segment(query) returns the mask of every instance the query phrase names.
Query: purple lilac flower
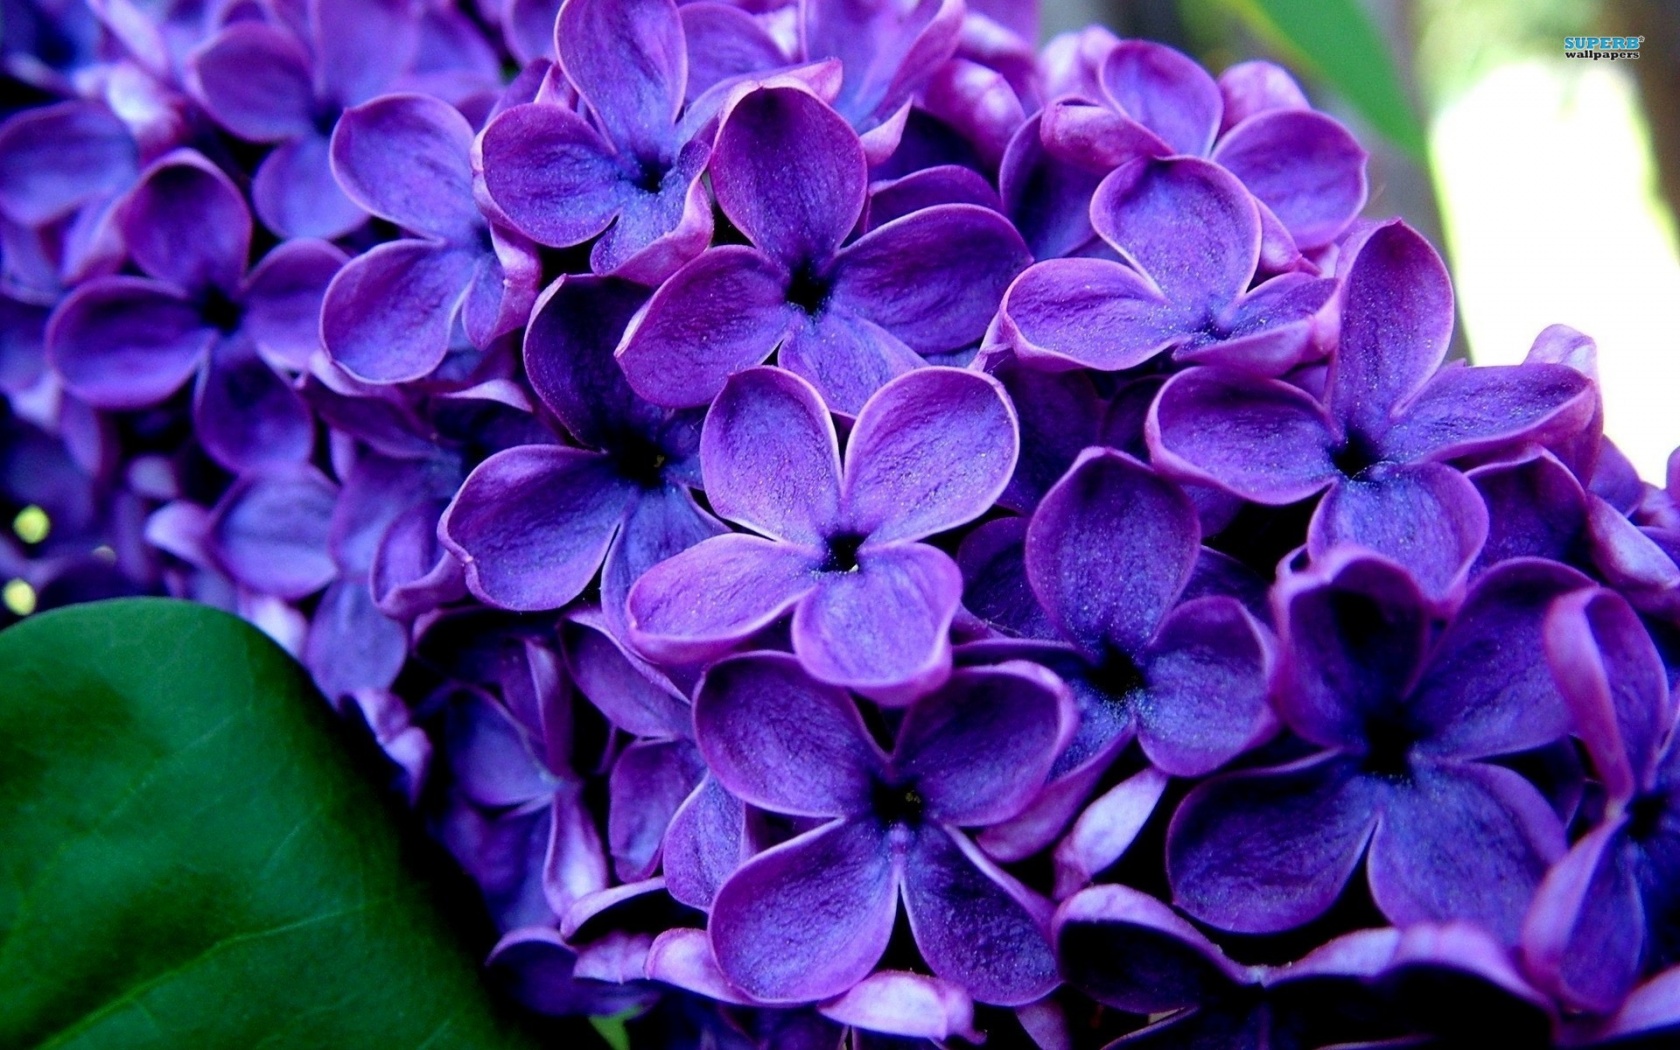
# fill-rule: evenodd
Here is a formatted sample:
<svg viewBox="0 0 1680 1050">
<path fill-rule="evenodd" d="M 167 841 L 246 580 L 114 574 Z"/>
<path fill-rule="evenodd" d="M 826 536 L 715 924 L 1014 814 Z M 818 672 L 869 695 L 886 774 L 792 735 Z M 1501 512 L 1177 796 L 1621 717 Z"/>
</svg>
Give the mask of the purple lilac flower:
<svg viewBox="0 0 1680 1050">
<path fill-rule="evenodd" d="M 1643 971 L 1672 964 L 1680 955 L 1675 929 L 1680 920 L 1680 826 L 1675 802 L 1680 786 L 1680 754 L 1670 740 L 1676 715 L 1663 662 L 1631 606 L 1616 593 L 1600 589 L 1572 594 L 1559 602 L 1546 621 L 1546 652 L 1607 796 L 1605 820 L 1581 839 L 1544 880 L 1524 929 L 1524 957 L 1531 971 L 1569 1006 L 1603 1013 L 1618 1007 Z"/>
<path fill-rule="evenodd" d="M 489 197 L 517 231 L 540 243 L 563 248 L 598 238 L 589 255 L 594 272 L 656 283 L 704 249 L 712 234 L 712 213 L 700 180 L 711 152 L 707 134 L 682 120 L 688 61 L 683 26 L 674 0 L 566 0 L 554 26 L 555 44 L 563 72 L 586 104 L 594 122 L 562 106 L 541 102 L 512 107 L 490 123 L 481 140 L 483 172 Z"/>
<path fill-rule="evenodd" d="M 1008 839 L 994 835 L 983 840 L 996 856 L 1014 860 L 1038 851 L 1060 830 L 1120 750 L 1135 737 L 1155 767 L 1177 776 L 1203 776 L 1245 750 L 1269 725 L 1266 701 L 1271 653 L 1261 629 L 1238 600 L 1224 595 L 1184 598 L 1198 560 L 1200 533 L 1193 504 L 1177 487 L 1123 453 L 1090 448 L 1041 502 L 1024 534 L 1025 575 L 1059 645 L 1012 642 L 981 643 L 969 649 L 1029 657 L 1054 670 L 1070 687 L 1079 713 L 1078 729 L 1053 769 L 1051 782 Z"/>
<path fill-rule="evenodd" d="M 251 185 L 254 208 L 263 223 L 282 237 L 337 237 L 362 224 L 367 214 L 340 190 L 329 165 L 329 140 L 340 113 L 386 91 L 411 62 L 419 42 L 415 0 L 308 0 L 306 5 L 286 5 L 287 26 L 242 20 L 226 27 L 189 58 L 189 80 L 195 98 L 218 124 L 244 140 L 276 145 L 257 168 Z"/>
<path fill-rule="evenodd" d="M 1277 932 L 1310 921 L 1331 906 L 1366 853 L 1367 878 L 1375 905 L 1396 925 L 1465 919 L 1483 924 L 1505 943 L 1514 943 L 1533 891 L 1564 845 L 1560 820 L 1533 785 L 1512 770 L 1484 761 L 1548 745 L 1568 731 L 1568 712 L 1540 653 L 1542 623 L 1554 598 L 1589 585 L 1585 577 L 1556 563 L 1525 559 L 1508 560 L 1480 577 L 1445 630 L 1432 641 L 1429 604 L 1414 578 L 1390 561 L 1342 547 L 1309 572 L 1281 581 L 1274 595 L 1283 657 L 1276 711 L 1287 726 L 1321 751 L 1288 765 L 1219 776 L 1194 789 L 1173 818 L 1166 860 L 1176 902 L 1194 916 L 1220 928 L 1246 932 Z"/>
<path fill-rule="evenodd" d="M 314 444 L 313 423 L 302 400 L 276 368 L 302 369 L 315 349 L 321 296 L 345 256 L 328 243 L 306 240 L 283 243 L 247 272 L 252 223 L 238 190 L 227 176 L 194 151 L 177 151 L 155 162 L 123 204 L 120 219 L 129 254 L 145 277 L 109 276 L 86 281 L 59 306 L 47 330 L 47 350 L 55 370 L 73 394 L 100 409 L 134 409 L 159 403 L 196 375 L 192 410 L 199 440 L 212 456 L 234 471 L 306 460 Z"/>
<path fill-rule="evenodd" d="M 875 744 L 846 691 L 810 679 L 791 656 L 758 652 L 714 664 L 695 697 L 696 739 L 715 776 L 747 803 L 777 812 L 825 819 L 825 823 L 747 861 L 719 890 L 707 925 L 718 963 L 731 984 L 754 999 L 771 1002 L 811 1001 L 836 996 L 867 976 L 885 951 L 901 896 L 919 950 L 934 974 L 963 986 L 980 1001 L 1017 1004 L 1037 999 L 1058 982 L 1046 930 L 1047 905 L 982 855 L 958 828 L 993 824 L 1017 813 L 1041 786 L 1073 718 L 1063 688 L 1043 670 L 1027 664 L 958 671 L 941 690 L 924 696 L 908 709 L 890 756 Z"/>
<path fill-rule="evenodd" d="M 613 362 L 612 349 L 624 324 L 644 300 L 645 290 L 613 278 L 563 277 L 539 301 L 524 339 L 527 376 L 543 405 L 581 446 L 529 445 L 506 449 L 479 464 L 460 489 L 438 527 L 443 543 L 465 565 L 469 589 L 484 601 L 506 609 L 531 610 L 558 608 L 577 598 L 600 569 L 603 606 L 609 625 L 622 634 L 624 601 L 631 584 L 650 567 L 724 530 L 720 524 L 696 505 L 690 489 L 698 483 L 699 412 L 664 410 L 637 397 Z"/>
<path fill-rule="evenodd" d="M 1280 224 L 1301 250 L 1329 246 L 1358 214 L 1366 200 L 1365 153 L 1347 130 L 1328 116 L 1311 111 L 1299 89 L 1276 67 L 1237 66 L 1217 82 L 1193 60 L 1169 47 L 1133 39 L 1113 44 L 1096 73 L 1100 99 L 1062 98 L 1046 107 L 1041 135 L 1050 151 L 1091 169 L 1111 170 L 1139 157 L 1207 156 L 1241 180 L 1260 202 L 1267 222 Z"/>
<path fill-rule="evenodd" d="M 1260 262 L 1261 222 L 1255 201 L 1236 179 L 1209 162 L 1189 158 L 1141 159 L 1119 168 L 1102 181 L 1090 206 L 1094 228 L 1130 265 L 1092 258 L 1044 260 L 1027 270 L 1011 285 L 1001 308 L 999 337 L 1020 359 L 1034 365 L 1063 368 L 1079 365 L 1110 371 L 1131 368 L 1169 349 L 1180 362 L 1224 365 L 1277 375 L 1298 364 L 1311 343 L 1315 318 L 1336 290 L 1336 282 L 1296 273 L 1283 274 L 1250 289 Z"/>
<path fill-rule="evenodd" d="M 1487 535 L 1487 511 L 1472 485 L 1447 459 L 1494 452 L 1571 433 L 1586 421 L 1596 401 L 1590 380 L 1565 365 L 1533 364 L 1498 367 L 1441 367 L 1453 318 L 1452 295 L 1444 265 L 1422 236 L 1398 222 L 1379 227 L 1359 248 L 1341 294 L 1341 334 L 1323 401 L 1295 386 L 1216 366 L 1192 368 L 1172 378 L 1161 391 L 1148 420 L 1151 459 L 1163 470 L 1268 505 L 1288 504 L 1323 493 L 1308 529 L 1307 550 L 1316 559 L 1340 543 L 1357 543 L 1401 561 L 1432 597 L 1449 596 L 1461 586 Z"/>
<path fill-rule="evenodd" d="M 867 181 L 865 153 L 854 131 L 818 98 L 799 87 L 761 87 L 739 100 L 725 117 L 709 172 L 720 209 L 752 243 L 710 248 L 665 282 L 626 333 L 617 355 L 633 387 L 656 404 L 702 405 L 716 395 L 729 375 L 778 353 L 778 364 L 810 381 L 834 410 L 852 415 L 886 381 L 924 364 L 921 356 L 957 350 L 980 338 L 1007 282 L 1030 261 L 1019 236 L 1002 216 L 988 208 L 959 204 L 929 207 L 879 227 L 843 247 L 863 211 Z"/>
<path fill-rule="evenodd" d="M 474 202 L 471 164 L 472 128 L 456 109 L 428 95 L 387 95 L 345 111 L 332 133 L 332 171 L 347 196 L 368 212 L 418 236 L 381 244 L 346 265 L 328 290 L 321 314 L 322 339 L 333 360 L 357 378 L 372 382 L 403 382 L 427 376 L 445 360 L 457 323 L 479 349 L 525 324 L 535 298 L 539 267 L 533 254 L 492 231 Z"/>
<path fill-rule="evenodd" d="M 1016 461 L 1015 412 L 997 382 L 979 373 L 943 368 L 917 370 L 882 387 L 859 412 L 842 463 L 833 421 L 811 384 L 779 369 L 757 368 L 733 376 L 710 410 L 700 443 L 707 496 L 716 512 L 759 533 L 716 536 L 647 571 L 629 592 L 630 641 L 644 653 L 663 662 L 684 663 L 716 658 L 792 611 L 792 649 L 814 677 L 890 699 L 938 685 L 950 671 L 948 630 L 957 609 L 962 580 L 949 556 L 919 540 L 966 523 L 985 511 L 1005 485 Z"/>
</svg>

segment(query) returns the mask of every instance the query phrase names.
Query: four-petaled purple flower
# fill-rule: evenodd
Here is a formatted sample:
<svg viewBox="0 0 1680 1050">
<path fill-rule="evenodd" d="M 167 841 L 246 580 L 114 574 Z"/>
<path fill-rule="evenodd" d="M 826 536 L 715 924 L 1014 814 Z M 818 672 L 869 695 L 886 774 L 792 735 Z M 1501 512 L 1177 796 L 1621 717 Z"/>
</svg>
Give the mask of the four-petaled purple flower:
<svg viewBox="0 0 1680 1050">
<path fill-rule="evenodd" d="M 792 611 L 792 648 L 811 675 L 889 700 L 935 687 L 950 671 L 949 629 L 960 599 L 961 577 L 951 557 L 919 540 L 969 522 L 990 506 L 1010 478 L 1018 452 L 1015 414 L 999 383 L 980 373 L 946 368 L 921 369 L 894 380 L 874 395 L 857 416 L 842 463 L 833 420 L 813 387 L 792 373 L 756 367 L 733 377 L 713 404 L 700 441 L 705 490 L 715 512 L 760 534 L 717 536 L 649 570 L 629 591 L 630 640 L 641 651 L 661 661 L 684 663 L 716 658 Z"/>
<path fill-rule="evenodd" d="M 922 355 L 956 351 L 978 340 L 1009 281 L 1031 261 L 1024 244 L 1009 222 L 994 210 L 970 204 L 938 205 L 912 212 L 845 245 L 863 213 L 868 179 L 864 150 L 851 126 L 821 100 L 799 86 L 764 87 L 746 94 L 727 112 L 709 169 L 718 206 L 752 244 L 711 247 L 665 282 L 627 332 L 617 355 L 632 385 L 652 402 L 678 406 L 704 404 L 718 393 L 728 376 L 778 353 L 778 364 L 810 381 L 836 412 L 854 414 L 887 380 L 923 365 Z"/>
<path fill-rule="evenodd" d="M 1553 600 L 1590 582 L 1572 569 L 1537 559 L 1511 559 L 1480 577 L 1445 630 L 1433 638 L 1429 603 L 1412 576 L 1390 561 L 1344 546 L 1308 572 L 1281 581 L 1274 598 L 1282 642 L 1282 680 L 1273 704 L 1289 728 L 1322 751 L 1285 766 L 1221 775 L 1192 790 L 1171 821 L 1166 865 L 1176 902 L 1193 916 L 1221 929 L 1272 933 L 1305 923 L 1329 909 L 1363 858 L 1375 905 L 1397 926 L 1462 919 L 1481 923 L 1507 944 L 1515 943 L 1532 894 L 1547 868 L 1564 853 L 1563 825 L 1537 789 L 1515 771 L 1484 761 L 1549 745 L 1568 732 L 1569 715 L 1540 651 L 1543 622 Z"/>
<path fill-rule="evenodd" d="M 891 754 L 882 753 L 846 691 L 814 681 L 787 654 L 753 653 L 714 664 L 695 696 L 696 739 L 715 777 L 749 805 L 824 822 L 746 862 L 718 891 L 708 926 L 717 961 L 728 980 L 750 997 L 767 1002 L 808 1002 L 840 994 L 867 976 L 886 950 L 902 899 L 916 945 L 933 973 L 966 987 L 977 1000 L 1012 1005 L 1030 1002 L 1048 992 L 1058 980 L 1048 938 L 1049 905 L 987 859 L 959 828 L 990 825 L 1019 813 L 1040 788 L 1073 720 L 1065 691 L 1050 673 L 1028 663 L 957 671 L 940 690 L 922 697 L 906 711 Z"/>
</svg>

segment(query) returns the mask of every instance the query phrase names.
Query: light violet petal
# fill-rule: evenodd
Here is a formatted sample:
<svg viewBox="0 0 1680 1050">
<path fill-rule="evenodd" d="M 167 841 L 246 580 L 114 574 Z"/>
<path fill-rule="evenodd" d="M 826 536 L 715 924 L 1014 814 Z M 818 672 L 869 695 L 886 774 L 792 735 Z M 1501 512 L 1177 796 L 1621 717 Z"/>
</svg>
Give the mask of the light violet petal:
<svg viewBox="0 0 1680 1050">
<path fill-rule="evenodd" d="M 556 50 L 562 67 L 617 146 L 646 157 L 669 145 L 684 96 L 687 76 L 687 50 L 675 0 L 568 0 L 561 8 L 555 27 Z M 612 47 L 600 46 L 610 40 Z"/>
<path fill-rule="evenodd" d="M 154 165 L 128 198 L 122 209 L 121 223 L 127 246 L 136 264 L 149 275 L 195 294 L 213 288 L 225 295 L 235 295 L 242 284 L 251 240 L 251 220 L 240 192 L 231 179 L 196 153 L 180 150 Z"/>
<path fill-rule="evenodd" d="M 674 664 L 715 658 L 773 622 L 817 586 L 816 572 L 823 556 L 817 551 L 738 534 L 712 538 L 654 567 L 631 587 L 628 598 L 629 638 L 636 649 L 651 658 Z"/>
<path fill-rule="evenodd" d="M 562 247 L 584 243 L 606 228 L 621 205 L 623 174 L 609 148 L 581 117 L 559 106 L 539 103 L 516 106 L 499 115 L 485 129 L 480 138 L 486 193 L 518 231 L 542 244 Z"/>
<path fill-rule="evenodd" d="M 1052 100 L 1043 112 L 1040 134 L 1047 151 L 1058 159 L 1101 175 L 1142 157 L 1167 157 L 1177 152 L 1154 132 L 1129 116 L 1109 106 L 1073 96 Z"/>
<path fill-rule="evenodd" d="M 695 737 L 712 773 L 731 794 L 752 805 L 778 812 L 814 817 L 837 817 L 860 813 L 869 808 L 871 787 L 885 762 L 847 691 L 812 680 L 790 655 L 765 652 L 732 657 L 713 665 L 696 691 L 694 706 Z"/>
<path fill-rule="evenodd" d="M 628 507 L 632 493 L 600 455 L 556 446 L 522 446 L 498 452 L 474 469 L 439 523 L 440 537 L 466 568 L 468 584 L 481 599 L 499 607 L 528 611 L 560 607 L 576 597 L 593 578 Z"/>
<path fill-rule="evenodd" d="M 1488 533 L 1487 509 L 1472 483 L 1456 470 L 1436 462 L 1395 466 L 1379 466 L 1331 486 L 1308 525 L 1308 552 L 1317 559 L 1339 544 L 1352 544 L 1378 552 L 1407 566 L 1429 597 L 1440 599 L 1459 593 Z"/>
<path fill-rule="evenodd" d="M 814 388 L 794 375 L 778 369 L 756 368 L 738 373 L 728 381 L 709 410 L 700 444 L 707 496 L 716 513 L 773 538 L 821 545 L 825 529 L 835 520 L 839 510 L 841 467 L 835 424 Z"/>
<path fill-rule="evenodd" d="M 820 680 L 854 688 L 888 701 L 927 690 L 942 682 L 949 672 L 951 656 L 948 632 L 961 595 L 961 575 L 947 554 L 922 544 L 899 544 L 860 553 L 855 571 L 823 573 L 815 578 L 815 589 L 795 610 L 792 628 L 793 648 L 808 671 Z"/>
<path fill-rule="evenodd" d="M 1140 662 L 1148 684 L 1148 699 L 1140 706 L 1138 737 L 1144 752 L 1159 769 L 1178 776 L 1202 776 L 1242 753 L 1268 725 L 1269 652 L 1260 628 L 1235 598 L 1213 596 L 1182 603 L 1169 616 Z"/>
<path fill-rule="evenodd" d="M 787 59 L 778 43 L 753 15 L 744 9 L 726 3 L 706 1 L 681 5 L 679 10 L 688 54 L 687 100 L 693 102 L 710 88 L 736 78 L 769 70 L 787 64 Z"/>
<path fill-rule="evenodd" d="M 1211 162 L 1185 157 L 1163 160 L 1145 159 L 1128 164 L 1105 178 L 1092 199 L 1091 218 L 1096 231 L 1149 277 L 1167 300 L 1192 325 L 1208 320 L 1211 311 L 1231 302 L 1248 287 L 1258 265 L 1261 235 L 1259 212 L 1249 194 L 1233 176 Z"/>
<path fill-rule="evenodd" d="M 367 582 L 361 579 L 340 579 L 328 587 L 316 609 L 302 655 L 303 662 L 309 667 L 319 688 L 329 697 L 343 696 L 364 689 L 387 688 L 395 681 L 408 655 L 408 635 L 403 626 L 386 616 L 376 605 Z"/>
<path fill-rule="evenodd" d="M 1306 110 L 1311 105 L 1297 82 L 1285 69 L 1269 61 L 1246 61 L 1229 67 L 1220 74 L 1218 83 L 1223 101 L 1222 131 L 1228 130 L 1249 117 L 1264 112 L 1276 110 Z"/>
<path fill-rule="evenodd" d="M 826 404 L 835 412 L 850 415 L 858 413 L 873 394 L 891 381 L 925 365 L 924 360 L 901 340 L 866 317 L 844 309 L 830 308 L 818 315 L 804 318 L 781 345 L 777 363 L 810 382 L 821 394 Z"/>
<path fill-rule="evenodd" d="M 326 540 L 338 488 L 312 467 L 300 466 L 284 471 L 240 480 L 223 497 L 214 512 L 209 540 L 216 558 L 234 579 L 253 590 L 283 598 L 300 599 L 322 588 L 338 574 Z"/>
<path fill-rule="evenodd" d="M 408 382 L 428 375 L 442 363 L 449 351 L 453 324 L 476 262 L 472 253 L 427 241 L 399 240 L 380 245 L 346 265 L 327 288 L 322 307 L 321 330 L 325 346 L 332 359 L 352 375 L 370 383 Z"/>
<path fill-rule="evenodd" d="M 126 126 L 105 106 L 85 102 L 70 101 L 14 113 L 0 127 L 0 212 L 12 221 L 32 228 L 62 218 L 88 202 L 128 189 L 139 169 L 138 147 Z"/>
<path fill-rule="evenodd" d="M 561 627 L 562 651 L 568 671 L 579 691 L 615 726 L 631 734 L 644 737 L 683 737 L 691 732 L 691 718 L 686 697 L 659 672 L 623 649 L 622 644 L 606 629 L 603 618 L 585 613 L 573 614 Z"/>
<path fill-rule="evenodd" d="M 841 820 L 820 827 L 758 855 L 744 865 L 717 891 L 708 928 L 718 964 L 731 984 L 757 1000 L 774 1003 L 806 1002 L 838 996 L 867 976 L 886 949 L 896 913 L 899 866 L 882 828 L 874 823 Z"/>
<path fill-rule="evenodd" d="M 244 298 L 243 330 L 269 360 L 299 372 L 306 370 L 315 351 L 321 346 L 320 323 L 322 305 L 328 285 L 348 259 L 342 250 L 326 241 L 302 239 L 282 243 L 267 254 L 248 274 Z"/>
<path fill-rule="evenodd" d="M 1300 249 L 1308 251 L 1330 245 L 1358 215 L 1367 198 L 1366 164 L 1368 155 L 1347 129 L 1326 115 L 1306 109 L 1273 108 L 1243 121 L 1222 136 L 1211 157 L 1232 173 L 1284 224 Z"/>
<path fill-rule="evenodd" d="M 331 164 L 336 178 L 350 199 L 367 211 L 412 232 L 460 242 L 470 242 L 483 222 L 473 202 L 473 179 L 469 159 L 474 131 L 458 110 L 439 99 L 423 95 L 387 95 L 345 111 L 335 126 L 331 141 Z"/>
<path fill-rule="evenodd" d="M 1398 421 L 1382 442 L 1384 453 L 1398 460 L 1446 459 L 1516 447 L 1526 442 L 1546 443 L 1574 433 L 1587 423 L 1598 401 L 1593 381 L 1566 365 L 1526 364 L 1513 366 L 1454 367 L 1440 371 L 1401 409 Z"/>
<path fill-rule="evenodd" d="M 750 1006 L 755 1002 L 732 988 L 718 966 L 705 930 L 691 928 L 673 928 L 659 934 L 649 949 L 645 966 L 646 976 L 716 1001 Z"/>
<path fill-rule="evenodd" d="M 1100 69 L 1101 84 L 1108 98 L 1126 113 L 1159 135 L 1177 154 L 1206 156 L 1219 129 L 1223 103 L 1217 83 L 1193 59 L 1169 47 L 1141 40 L 1126 40 L 1111 50 Z"/>
<path fill-rule="evenodd" d="M 1602 1014 L 1618 1007 L 1639 977 L 1646 919 L 1637 883 L 1625 856 L 1625 827 L 1613 822 L 1590 831 L 1544 878 L 1528 911 L 1522 933 L 1522 957 L 1528 972 L 1572 1007 Z"/>
<path fill-rule="evenodd" d="M 955 1036 L 972 1037 L 976 1035 L 973 1025 L 973 1001 L 962 986 L 921 974 L 884 969 L 870 975 L 839 998 L 820 1005 L 819 1012 L 824 1016 L 846 1025 L 908 1038 L 942 1040 Z"/>
<path fill-rule="evenodd" d="M 204 323 L 196 306 L 169 286 L 145 279 L 121 276 L 98 279 L 80 287 L 60 305 L 46 328 L 46 357 L 72 393 L 96 407 L 111 409 L 142 408 L 162 401 L 189 380 L 219 334 Z"/>
<path fill-rule="evenodd" d="M 617 877 L 627 883 L 650 877 L 658 867 L 660 849 L 670 820 L 698 783 L 706 768 L 688 741 L 644 740 L 627 745 L 614 764 L 609 780 L 610 799 L 607 824 L 607 839 Z"/>
<path fill-rule="evenodd" d="M 745 859 L 750 850 L 745 824 L 746 814 L 743 805 L 708 774 L 672 818 L 663 843 L 663 866 L 667 889 L 673 899 L 698 909 L 710 909 L 718 889 Z"/>
<path fill-rule="evenodd" d="M 317 72 L 331 97 L 342 106 L 356 105 L 387 89 L 393 80 L 412 63 L 419 44 L 419 22 L 414 7 L 405 0 L 315 0 L 309 4 L 310 26 L 318 49 Z"/>
<path fill-rule="evenodd" d="M 1168 776 L 1152 766 L 1146 766 L 1143 770 L 1114 786 L 1087 806 L 1054 851 L 1056 897 L 1063 900 L 1089 885 L 1099 874 L 1119 860 L 1130 847 L 1154 812 L 1169 782 Z"/>
<path fill-rule="evenodd" d="M 1137 366 L 1179 342 L 1186 335 L 1176 313 L 1149 281 L 1127 266 L 1101 259 L 1074 258 L 1045 260 L 1024 271 L 1010 286 L 1001 305 L 1000 334 L 1023 361 L 1079 365 L 1104 371 L 1116 371 Z"/>
<path fill-rule="evenodd" d="M 270 230 L 282 237 L 311 237 L 331 239 L 353 231 L 367 219 L 366 213 L 346 196 L 339 187 L 331 172 L 329 140 L 321 135 L 312 133 L 281 143 L 258 166 L 251 188 L 252 206 L 257 215 Z"/>
<path fill-rule="evenodd" d="M 189 81 L 196 99 L 216 122 L 240 138 L 255 142 L 274 142 L 310 133 L 316 102 L 308 52 L 291 34 L 259 21 L 242 21 L 227 26 L 189 59 Z"/>
</svg>

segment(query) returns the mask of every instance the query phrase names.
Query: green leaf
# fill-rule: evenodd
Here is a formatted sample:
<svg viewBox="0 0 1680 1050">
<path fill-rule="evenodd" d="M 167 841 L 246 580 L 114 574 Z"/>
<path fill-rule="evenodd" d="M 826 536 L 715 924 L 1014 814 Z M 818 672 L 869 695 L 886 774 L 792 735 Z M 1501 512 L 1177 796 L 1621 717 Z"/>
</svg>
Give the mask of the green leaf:
<svg viewBox="0 0 1680 1050">
<path fill-rule="evenodd" d="M 612 1050 L 631 1050 L 631 1042 L 626 1022 L 638 1014 L 633 1010 L 609 1016 L 597 1016 L 590 1019 L 595 1030 Z"/>
<path fill-rule="evenodd" d="M 67 1048 L 335 1048 L 529 1047 L 492 1007 L 479 980 L 476 961 L 447 927 L 426 882 L 404 867 L 405 848 L 388 802 L 357 771 L 331 714 L 298 665 L 258 631 L 231 616 L 197 605 L 157 600 L 130 600 L 64 609 L 24 620 L 0 637 L 0 1046 Z"/>
<path fill-rule="evenodd" d="M 1377 130 L 1416 159 L 1424 159 L 1427 144 L 1419 118 L 1405 90 L 1391 49 L 1357 0 L 1225 0 L 1241 17 L 1294 65 L 1337 90 Z"/>
</svg>

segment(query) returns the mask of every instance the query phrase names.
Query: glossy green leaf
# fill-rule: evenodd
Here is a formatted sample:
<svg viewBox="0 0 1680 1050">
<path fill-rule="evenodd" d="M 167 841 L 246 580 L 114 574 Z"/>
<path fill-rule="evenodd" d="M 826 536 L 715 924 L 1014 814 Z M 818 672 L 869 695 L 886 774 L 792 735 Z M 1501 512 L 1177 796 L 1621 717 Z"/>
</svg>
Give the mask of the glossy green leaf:
<svg viewBox="0 0 1680 1050">
<path fill-rule="evenodd" d="M 222 1048 L 506 1048 L 532 1045 L 506 1025 L 484 994 L 474 958 L 447 928 L 427 883 L 405 868 L 405 847 L 386 801 L 350 762 L 344 736 L 300 667 L 258 631 L 233 617 L 204 607 L 160 600 L 132 600 L 69 608 L 24 620 L 0 637 L 0 1047 L 218 1050 Z"/>
<path fill-rule="evenodd" d="M 1226 0 L 1254 29 L 1285 54 L 1290 63 L 1336 90 L 1378 131 L 1415 158 L 1421 159 L 1426 153 L 1425 136 L 1391 51 L 1358 0 Z"/>
</svg>

